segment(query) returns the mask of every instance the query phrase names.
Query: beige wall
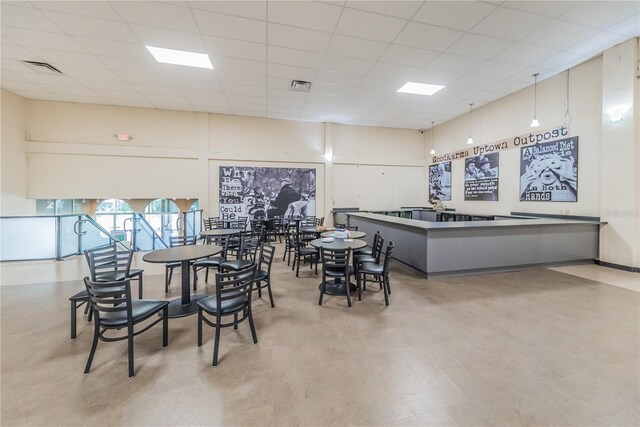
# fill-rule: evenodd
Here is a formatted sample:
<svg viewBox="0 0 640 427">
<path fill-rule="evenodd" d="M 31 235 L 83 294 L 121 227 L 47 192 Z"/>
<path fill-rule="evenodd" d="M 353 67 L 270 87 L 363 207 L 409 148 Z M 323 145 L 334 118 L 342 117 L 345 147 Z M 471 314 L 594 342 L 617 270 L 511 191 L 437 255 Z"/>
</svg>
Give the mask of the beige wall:
<svg viewBox="0 0 640 427">
<path fill-rule="evenodd" d="M 1 170 L 0 177 L 1 194 L 0 199 L 0 214 L 4 216 L 17 215 L 27 215 L 35 213 L 35 201 L 26 198 L 28 183 L 27 175 L 28 163 L 26 136 L 26 101 L 21 97 L 2 89 L 0 111 L 1 118 L 0 163 Z"/>
<path fill-rule="evenodd" d="M 452 201 L 444 204 L 455 207 L 457 211 L 483 214 L 521 212 L 599 216 L 600 174 L 600 128 L 602 105 L 602 58 L 598 57 L 570 70 L 569 104 L 570 118 L 568 123 L 570 135 L 579 137 L 578 152 L 579 182 L 577 202 L 519 202 L 520 173 L 519 148 L 501 151 L 499 155 L 499 200 L 494 202 L 488 201 L 464 201 L 464 159 L 452 160 Z M 532 131 L 530 124 L 533 117 L 534 92 L 531 86 L 473 111 L 471 131 L 475 144 L 469 147 L 466 143 L 469 133 L 469 115 L 464 115 L 435 128 L 435 147 L 437 154 L 441 154 L 500 141 L 504 138 L 525 134 Z M 542 129 L 561 125 L 565 122 L 567 72 L 538 83 L 538 94 L 537 115 Z M 428 150 L 434 144 L 428 137 Z"/>
</svg>

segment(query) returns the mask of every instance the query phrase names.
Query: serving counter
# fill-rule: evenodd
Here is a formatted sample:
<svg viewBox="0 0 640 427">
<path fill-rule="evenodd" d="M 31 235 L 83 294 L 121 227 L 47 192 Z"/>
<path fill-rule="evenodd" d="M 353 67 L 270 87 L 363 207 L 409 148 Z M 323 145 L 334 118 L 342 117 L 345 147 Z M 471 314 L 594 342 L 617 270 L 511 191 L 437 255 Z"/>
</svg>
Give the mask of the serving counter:
<svg viewBox="0 0 640 427">
<path fill-rule="evenodd" d="M 376 231 L 380 231 L 385 240 L 385 245 L 392 240 L 395 244 L 394 258 L 429 275 L 494 270 L 527 266 L 585 261 L 591 261 L 598 256 L 600 222 L 570 219 L 538 218 L 509 218 L 479 221 L 436 222 L 395 217 L 370 213 L 355 213 L 348 213 L 349 224 L 367 233 L 367 240 L 370 244 Z"/>
</svg>

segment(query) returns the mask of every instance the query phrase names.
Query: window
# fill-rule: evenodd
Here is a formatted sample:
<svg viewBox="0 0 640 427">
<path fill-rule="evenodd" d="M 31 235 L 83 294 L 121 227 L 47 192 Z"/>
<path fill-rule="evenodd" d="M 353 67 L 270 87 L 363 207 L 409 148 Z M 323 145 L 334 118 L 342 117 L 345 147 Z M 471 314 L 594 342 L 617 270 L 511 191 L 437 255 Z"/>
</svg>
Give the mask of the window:
<svg viewBox="0 0 640 427">
<path fill-rule="evenodd" d="M 189 211 L 195 211 L 199 210 L 199 201 L 197 200 L 195 200 L 191 205 L 189 209 Z"/>
<path fill-rule="evenodd" d="M 36 213 L 39 215 L 54 215 L 77 214 L 83 214 L 88 213 L 88 204 L 86 199 L 36 199 Z"/>
</svg>

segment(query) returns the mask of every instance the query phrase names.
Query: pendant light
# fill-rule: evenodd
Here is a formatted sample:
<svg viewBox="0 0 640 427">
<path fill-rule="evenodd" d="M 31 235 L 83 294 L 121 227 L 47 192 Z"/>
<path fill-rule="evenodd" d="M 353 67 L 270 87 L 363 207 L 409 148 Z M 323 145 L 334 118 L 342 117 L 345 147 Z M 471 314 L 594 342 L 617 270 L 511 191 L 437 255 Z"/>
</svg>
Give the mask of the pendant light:
<svg viewBox="0 0 640 427">
<path fill-rule="evenodd" d="M 467 142 L 469 145 L 473 144 L 474 142 L 471 135 L 471 131 L 472 115 L 472 109 L 473 103 L 470 103 L 469 122 L 469 136 Z"/>
<path fill-rule="evenodd" d="M 535 73 L 534 75 L 533 73 L 534 81 L 534 115 L 533 119 L 531 123 L 531 127 L 536 127 L 540 126 L 539 122 L 537 119 L 537 78 L 539 74 L 540 73 Z"/>
<path fill-rule="evenodd" d="M 435 148 L 434 129 L 434 121 L 431 121 L 431 137 L 432 147 L 430 153 L 431 155 L 435 155 L 436 153 Z"/>
</svg>

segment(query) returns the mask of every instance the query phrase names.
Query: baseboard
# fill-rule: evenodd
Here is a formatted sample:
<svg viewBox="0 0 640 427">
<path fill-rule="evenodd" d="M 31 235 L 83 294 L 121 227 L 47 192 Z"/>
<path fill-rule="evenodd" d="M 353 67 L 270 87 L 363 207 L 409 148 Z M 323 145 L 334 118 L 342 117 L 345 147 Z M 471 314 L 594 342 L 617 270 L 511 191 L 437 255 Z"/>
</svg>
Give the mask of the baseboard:
<svg viewBox="0 0 640 427">
<path fill-rule="evenodd" d="M 598 259 L 594 259 L 594 263 L 598 265 L 606 267 L 625 271 L 637 273 L 640 273 L 640 267 L 636 267 L 617 264 L 604 261 Z"/>
</svg>

